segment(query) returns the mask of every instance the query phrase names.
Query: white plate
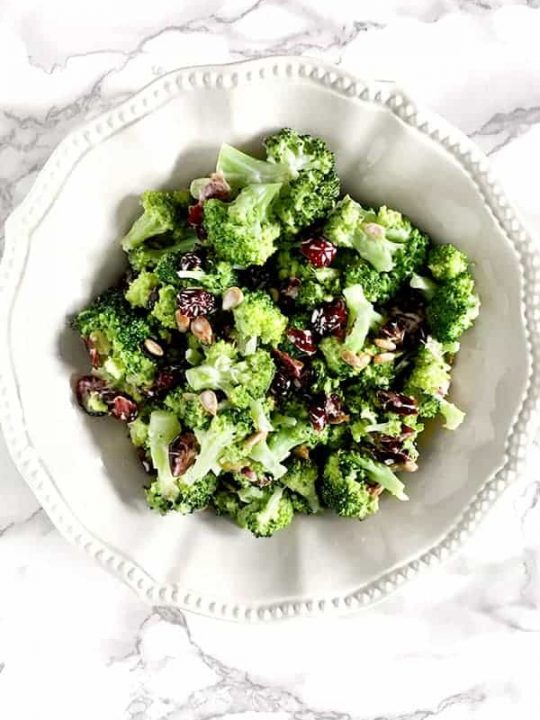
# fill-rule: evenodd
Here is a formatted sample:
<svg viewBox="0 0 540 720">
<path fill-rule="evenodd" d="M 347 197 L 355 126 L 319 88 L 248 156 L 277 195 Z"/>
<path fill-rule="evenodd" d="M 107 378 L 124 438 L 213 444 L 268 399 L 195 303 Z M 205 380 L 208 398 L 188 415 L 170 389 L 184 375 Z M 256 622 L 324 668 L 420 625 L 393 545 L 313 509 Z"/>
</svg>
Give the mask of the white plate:
<svg viewBox="0 0 540 720">
<path fill-rule="evenodd" d="M 129 584 L 146 600 L 231 619 L 272 619 L 290 615 L 352 610 L 382 597 L 457 547 L 517 471 L 531 433 L 539 391 L 539 265 L 531 240 L 489 172 L 486 160 L 471 142 L 440 119 L 417 108 L 413 101 L 391 83 L 370 83 L 304 58 L 270 58 L 228 66 L 187 69 L 166 75 L 117 108 L 65 138 L 47 163 L 27 198 L 8 220 L 5 253 L 1 268 L 0 416 L 9 448 L 20 471 L 60 530 Z M 476 327 L 466 335 L 455 371 L 452 397 L 469 415 L 458 432 L 437 431 L 424 449 L 419 472 L 408 480 L 409 503 L 385 499 L 378 515 L 364 523 L 328 516 L 296 519 L 291 527 L 269 540 L 258 540 L 210 513 L 162 518 L 146 509 L 141 488 L 145 480 L 119 422 L 89 419 L 74 406 L 69 378 L 88 366 L 80 341 L 67 327 L 65 318 L 116 279 L 123 258 L 117 241 L 137 214 L 137 195 L 147 187 L 178 187 L 212 167 L 221 141 L 254 148 L 265 134 L 286 125 L 324 136 L 335 151 L 346 190 L 365 203 L 387 204 L 402 211 L 437 241 L 454 242 L 472 258 L 483 305 Z"/>
</svg>

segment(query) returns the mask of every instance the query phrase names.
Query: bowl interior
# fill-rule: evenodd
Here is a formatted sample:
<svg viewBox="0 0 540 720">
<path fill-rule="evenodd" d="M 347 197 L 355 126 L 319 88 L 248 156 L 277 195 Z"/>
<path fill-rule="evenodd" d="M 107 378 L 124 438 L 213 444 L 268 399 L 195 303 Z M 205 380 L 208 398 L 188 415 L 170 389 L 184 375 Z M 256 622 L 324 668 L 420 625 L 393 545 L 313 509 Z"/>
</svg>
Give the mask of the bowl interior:
<svg viewBox="0 0 540 720">
<path fill-rule="evenodd" d="M 505 440 L 527 378 L 527 353 L 520 307 L 520 277 L 516 255 L 466 172 L 434 143 L 396 117 L 389 109 L 341 95 L 298 79 L 227 89 L 191 89 L 94 147 L 80 159 L 43 221 L 33 233 L 25 270 L 14 305 L 10 329 L 12 357 L 29 436 L 59 490 L 79 520 L 108 546 L 132 559 L 159 583 L 179 583 L 184 590 L 227 601 L 250 603 L 297 598 L 344 595 L 435 544 L 453 526 L 477 490 L 503 462 Z M 149 187 L 179 187 L 212 168 L 221 141 L 253 149 L 265 134 L 285 125 L 324 136 L 336 153 L 345 190 L 364 203 L 387 204 L 404 212 L 438 242 L 454 242 L 472 258 L 483 305 L 476 327 L 466 335 L 455 369 L 451 397 L 469 415 L 458 432 L 434 432 L 423 449 L 419 472 L 406 478 L 410 502 L 384 500 L 379 514 L 363 524 L 327 516 L 297 519 L 290 528 L 269 540 L 256 540 L 213 514 L 159 517 L 145 508 L 142 487 L 146 480 L 119 422 L 86 418 L 73 403 L 69 380 L 88 366 L 79 338 L 66 326 L 66 318 L 118 278 L 123 261 L 117 241 L 137 214 L 137 194 Z"/>
</svg>

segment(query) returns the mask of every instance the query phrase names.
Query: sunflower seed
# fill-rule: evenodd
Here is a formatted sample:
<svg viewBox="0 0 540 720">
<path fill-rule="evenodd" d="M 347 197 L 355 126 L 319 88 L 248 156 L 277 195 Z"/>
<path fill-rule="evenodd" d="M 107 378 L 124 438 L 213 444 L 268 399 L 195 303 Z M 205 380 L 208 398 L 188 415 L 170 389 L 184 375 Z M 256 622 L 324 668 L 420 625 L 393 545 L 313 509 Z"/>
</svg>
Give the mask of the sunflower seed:
<svg viewBox="0 0 540 720">
<path fill-rule="evenodd" d="M 199 396 L 199 400 L 201 404 L 206 411 L 214 417 L 217 413 L 218 401 L 215 392 L 211 390 L 204 390 Z"/>
<path fill-rule="evenodd" d="M 157 357 L 163 357 L 165 353 L 163 347 L 156 341 L 148 337 L 144 342 L 144 346 L 147 352 L 151 355 Z"/>
<path fill-rule="evenodd" d="M 350 350 L 344 349 L 341 354 L 341 358 L 344 362 L 352 367 L 357 370 L 363 370 L 371 361 L 372 357 L 368 353 L 364 353 L 356 354 Z"/>
<path fill-rule="evenodd" d="M 201 316 L 194 318 L 191 324 L 191 331 L 196 338 L 203 344 L 208 345 L 212 344 L 214 337 L 212 327 L 206 317 Z"/>
<path fill-rule="evenodd" d="M 385 350 L 392 351 L 396 350 L 396 344 L 392 340 L 383 338 L 376 338 L 373 343 L 378 347 Z"/>
<path fill-rule="evenodd" d="M 244 299 L 244 295 L 241 289 L 237 287 L 231 287 L 225 291 L 222 300 L 222 309 L 226 311 L 231 310 L 237 307 L 242 303 Z"/>
<path fill-rule="evenodd" d="M 374 363 L 376 364 L 380 364 L 384 363 L 391 362 L 396 358 L 395 354 L 390 352 L 384 352 L 386 353 L 381 353 L 377 355 L 373 358 Z"/>
<path fill-rule="evenodd" d="M 191 319 L 185 315 L 179 310 L 176 310 L 175 317 L 177 328 L 180 332 L 184 333 L 188 331 L 190 325 Z"/>
</svg>

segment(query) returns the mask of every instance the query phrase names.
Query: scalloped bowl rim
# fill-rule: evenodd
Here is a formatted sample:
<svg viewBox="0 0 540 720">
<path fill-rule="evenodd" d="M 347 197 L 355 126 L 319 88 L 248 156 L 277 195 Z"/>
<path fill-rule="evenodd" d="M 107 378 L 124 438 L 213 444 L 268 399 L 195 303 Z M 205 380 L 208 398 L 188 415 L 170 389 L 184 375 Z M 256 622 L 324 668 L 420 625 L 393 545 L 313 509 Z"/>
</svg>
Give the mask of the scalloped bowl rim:
<svg viewBox="0 0 540 720">
<path fill-rule="evenodd" d="M 9 451 L 18 469 L 54 523 L 63 535 L 121 578 L 145 601 L 230 620 L 266 621 L 289 617 L 351 612 L 380 600 L 418 573 L 447 557 L 462 545 L 494 502 L 519 473 L 538 424 L 540 388 L 540 261 L 531 235 L 494 178 L 486 157 L 467 137 L 436 115 L 419 108 L 409 96 L 391 81 L 366 81 L 340 69 L 307 57 L 279 56 L 222 65 L 182 68 L 160 77 L 124 102 L 69 134 L 52 153 L 25 199 L 12 213 L 6 223 L 6 240 L 0 268 L 0 323 L 5 341 L 0 344 L 0 422 Z M 110 548 L 81 524 L 56 488 L 25 432 L 24 415 L 18 396 L 9 347 L 10 310 L 15 299 L 32 233 L 46 214 L 78 161 L 96 145 L 125 126 L 145 116 L 176 95 L 192 87 L 233 87 L 240 83 L 248 83 L 254 78 L 277 77 L 286 82 L 288 78 L 298 77 L 346 96 L 359 98 L 383 107 L 438 145 L 456 161 L 471 179 L 509 242 L 517 253 L 523 285 L 521 303 L 530 364 L 530 370 L 522 402 L 506 440 L 505 459 L 501 468 L 485 482 L 451 529 L 441 541 L 411 560 L 382 574 L 370 583 L 340 597 L 310 598 L 244 605 L 224 604 L 186 592 L 180 585 L 160 585 L 133 561 Z"/>
</svg>

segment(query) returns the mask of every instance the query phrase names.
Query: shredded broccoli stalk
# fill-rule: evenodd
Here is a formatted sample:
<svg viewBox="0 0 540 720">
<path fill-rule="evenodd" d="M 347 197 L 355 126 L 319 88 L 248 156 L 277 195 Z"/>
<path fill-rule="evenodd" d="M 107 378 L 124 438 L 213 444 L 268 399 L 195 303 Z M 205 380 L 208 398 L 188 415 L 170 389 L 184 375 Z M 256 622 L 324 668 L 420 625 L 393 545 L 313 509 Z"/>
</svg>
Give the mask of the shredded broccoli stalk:
<svg viewBox="0 0 540 720">
<path fill-rule="evenodd" d="M 358 284 L 347 287 L 343 290 L 349 313 L 350 323 L 350 328 L 343 346 L 355 353 L 360 352 L 364 346 L 368 334 L 370 330 L 382 321 L 381 315 L 376 312 L 371 304 L 365 297 L 362 286 Z"/>
<path fill-rule="evenodd" d="M 390 469 L 382 463 L 377 462 L 365 456 L 359 455 L 357 459 L 358 465 L 365 470 L 370 480 L 374 483 L 379 484 L 398 499 L 403 501 L 408 500 L 408 496 L 404 493 L 404 485 Z"/>
<path fill-rule="evenodd" d="M 178 483 L 171 471 L 169 459 L 169 446 L 178 435 L 180 431 L 180 425 L 175 415 L 170 412 L 157 410 L 151 413 L 148 431 L 148 440 L 152 462 L 157 471 L 160 494 L 165 498 L 171 501 L 175 500 L 178 494 Z"/>
</svg>

